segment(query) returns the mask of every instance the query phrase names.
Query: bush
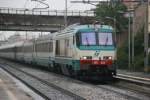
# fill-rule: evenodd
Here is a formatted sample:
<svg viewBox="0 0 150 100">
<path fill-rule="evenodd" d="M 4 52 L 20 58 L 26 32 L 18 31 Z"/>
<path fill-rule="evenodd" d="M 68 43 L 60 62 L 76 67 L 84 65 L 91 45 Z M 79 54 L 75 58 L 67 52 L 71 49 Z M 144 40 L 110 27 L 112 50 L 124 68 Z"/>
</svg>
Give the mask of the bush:
<svg viewBox="0 0 150 100">
<path fill-rule="evenodd" d="M 134 57 L 136 58 L 133 60 L 135 60 L 134 63 L 134 68 L 133 66 L 132 70 L 137 71 L 144 71 L 144 53 L 142 53 L 140 54 Z"/>
<path fill-rule="evenodd" d="M 134 54 L 134 61 L 132 65 L 131 63 L 131 69 L 129 70 L 139 71 L 143 71 L 144 67 L 144 33 L 143 35 L 144 31 L 142 28 L 141 32 L 137 33 L 136 37 L 135 35 L 134 49 L 135 47 Z M 117 62 L 118 64 L 118 68 L 124 69 L 128 69 L 128 41 L 124 41 L 126 42 L 119 48 L 118 49 L 118 53 L 117 51 L 118 56 L 118 60 Z M 150 54 L 149 57 L 150 58 Z M 150 63 L 150 59 L 149 60 Z"/>
<path fill-rule="evenodd" d="M 122 46 L 123 47 L 118 48 L 117 55 L 117 60 L 118 68 L 125 69 L 129 68 L 128 67 L 128 48 L 126 44 L 125 45 L 126 41 Z"/>
</svg>

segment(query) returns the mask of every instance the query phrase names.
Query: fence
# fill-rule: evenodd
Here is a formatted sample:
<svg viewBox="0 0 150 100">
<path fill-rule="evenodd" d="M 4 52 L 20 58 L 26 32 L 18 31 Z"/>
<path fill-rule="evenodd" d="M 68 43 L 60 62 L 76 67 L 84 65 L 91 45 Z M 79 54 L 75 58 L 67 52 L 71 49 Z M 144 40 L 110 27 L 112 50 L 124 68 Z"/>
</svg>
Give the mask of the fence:
<svg viewBox="0 0 150 100">
<path fill-rule="evenodd" d="M 7 14 L 16 14 L 31 15 L 41 15 L 56 16 L 64 16 L 66 12 L 65 10 L 50 10 L 44 11 L 46 10 L 41 11 L 37 10 L 24 9 L 18 8 L 0 8 L 0 13 Z M 95 15 L 94 11 L 72 11 L 68 10 L 67 12 L 67 16 L 89 16 L 90 17 L 95 16 Z"/>
</svg>

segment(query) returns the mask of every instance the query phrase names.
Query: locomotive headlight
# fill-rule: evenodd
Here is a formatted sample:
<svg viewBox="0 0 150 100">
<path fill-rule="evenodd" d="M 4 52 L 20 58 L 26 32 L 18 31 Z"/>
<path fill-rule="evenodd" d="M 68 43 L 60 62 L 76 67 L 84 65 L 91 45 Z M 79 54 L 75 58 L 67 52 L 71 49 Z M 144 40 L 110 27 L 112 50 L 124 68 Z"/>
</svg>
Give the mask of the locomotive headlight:
<svg viewBox="0 0 150 100">
<path fill-rule="evenodd" d="M 87 59 L 87 57 L 85 56 L 83 56 L 83 59 Z"/>
<path fill-rule="evenodd" d="M 88 59 L 88 60 L 92 59 L 92 56 L 83 56 L 80 58 L 85 60 Z"/>
<path fill-rule="evenodd" d="M 112 60 L 112 56 L 105 56 L 104 55 L 103 60 Z"/>
<path fill-rule="evenodd" d="M 112 57 L 110 56 L 107 58 L 110 60 L 112 60 Z"/>
</svg>

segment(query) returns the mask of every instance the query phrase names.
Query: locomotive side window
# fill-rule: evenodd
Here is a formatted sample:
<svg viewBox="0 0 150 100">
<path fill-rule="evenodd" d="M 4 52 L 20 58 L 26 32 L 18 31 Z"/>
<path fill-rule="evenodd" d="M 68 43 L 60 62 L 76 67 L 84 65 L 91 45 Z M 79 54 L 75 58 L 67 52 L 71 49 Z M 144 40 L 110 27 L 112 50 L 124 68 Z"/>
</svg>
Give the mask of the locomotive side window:
<svg viewBox="0 0 150 100">
<path fill-rule="evenodd" d="M 80 46 L 80 33 L 77 33 L 76 36 L 76 45 L 79 46 Z"/>
<path fill-rule="evenodd" d="M 55 51 L 56 55 L 60 55 L 60 41 L 58 40 L 56 40 L 56 50 L 55 48 L 56 52 Z"/>
<path fill-rule="evenodd" d="M 65 44 L 64 53 L 61 55 L 68 56 L 69 49 L 68 51 L 69 44 L 69 40 L 67 39 L 65 40 Z"/>
</svg>

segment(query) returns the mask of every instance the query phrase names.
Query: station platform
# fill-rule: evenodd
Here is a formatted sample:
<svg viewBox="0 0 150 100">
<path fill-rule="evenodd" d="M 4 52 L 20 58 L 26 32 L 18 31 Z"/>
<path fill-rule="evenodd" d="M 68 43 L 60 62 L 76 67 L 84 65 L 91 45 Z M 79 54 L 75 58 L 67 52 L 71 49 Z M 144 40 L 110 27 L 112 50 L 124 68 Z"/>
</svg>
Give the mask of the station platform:
<svg viewBox="0 0 150 100">
<path fill-rule="evenodd" d="M 128 76 L 130 76 L 143 79 L 143 80 L 146 79 L 144 80 L 149 80 L 150 82 L 150 73 L 141 72 L 137 72 L 125 70 L 118 69 L 117 72 L 118 75 L 121 74 Z"/>
<path fill-rule="evenodd" d="M 14 78 L 2 69 L 0 67 L 0 100 L 44 100 L 44 99 L 31 90 L 19 81 Z"/>
</svg>

